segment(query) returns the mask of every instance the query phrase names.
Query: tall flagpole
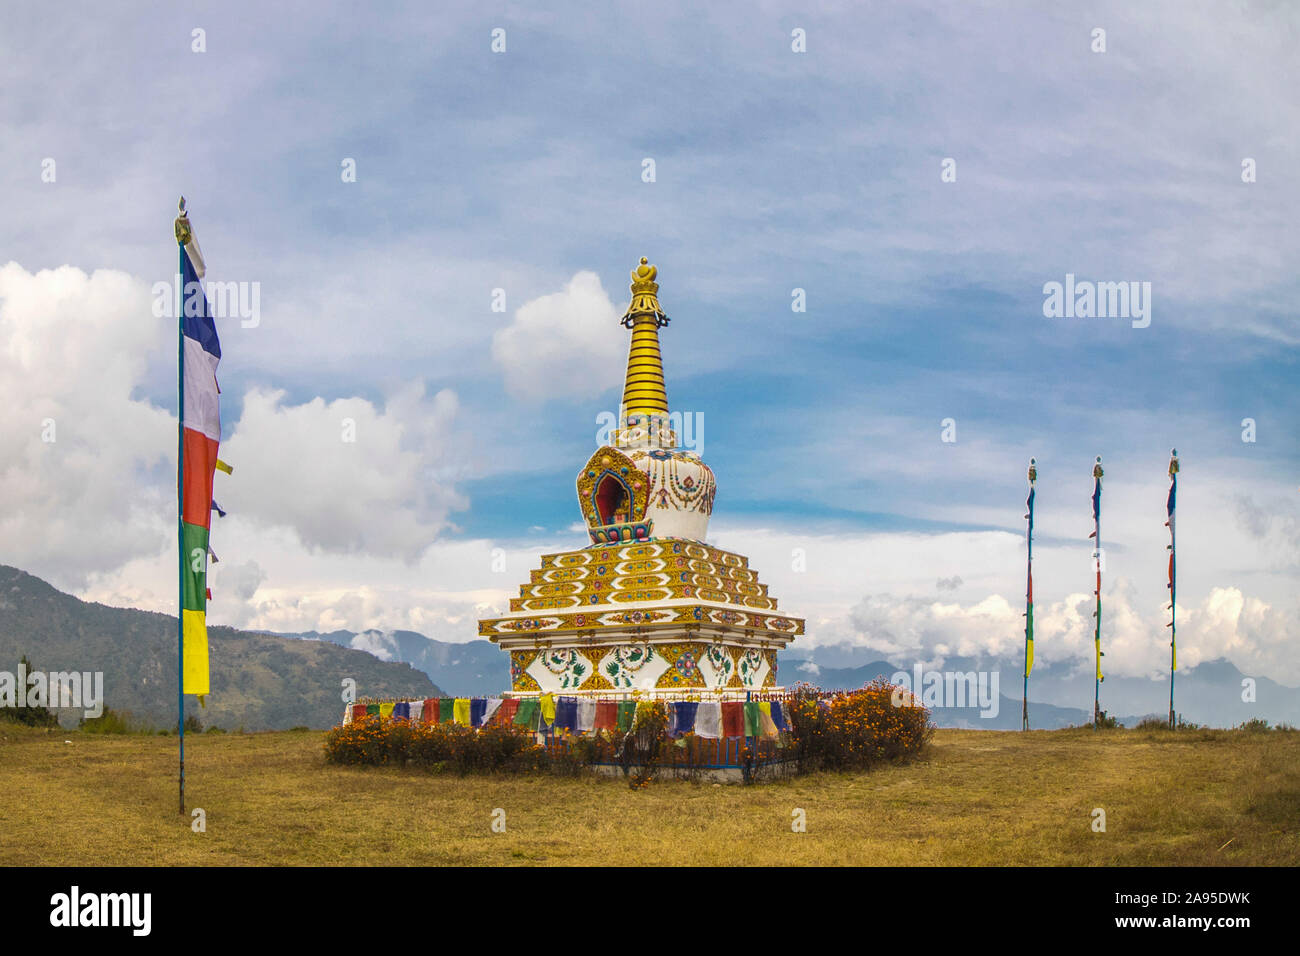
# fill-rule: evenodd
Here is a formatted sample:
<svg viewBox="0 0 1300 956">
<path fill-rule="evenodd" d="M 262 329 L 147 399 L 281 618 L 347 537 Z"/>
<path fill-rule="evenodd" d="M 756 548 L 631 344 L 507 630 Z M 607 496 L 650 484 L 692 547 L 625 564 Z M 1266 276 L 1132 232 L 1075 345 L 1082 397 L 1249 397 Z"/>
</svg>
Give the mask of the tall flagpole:
<svg viewBox="0 0 1300 956">
<path fill-rule="evenodd" d="M 178 645 L 178 669 L 179 813 L 183 816 L 185 812 L 184 733 L 183 699 L 184 693 L 184 647 L 183 624 L 185 560 L 183 512 L 184 464 L 184 325 L 185 291 L 183 287 L 185 246 L 190 230 L 185 207 L 185 200 L 182 195 L 179 202 L 179 213 L 173 225 L 178 246 L 178 273 L 177 280 L 180 291 L 178 314 L 178 457 L 177 461 L 178 599 L 177 627 Z"/>
<path fill-rule="evenodd" d="M 1033 607 L 1032 584 L 1032 552 L 1033 510 L 1035 494 L 1036 468 L 1036 460 L 1031 457 L 1027 475 L 1030 488 L 1027 503 L 1027 574 L 1025 649 L 1025 660 L 1024 683 L 1022 703 L 1022 731 L 1027 731 L 1029 727 L 1027 703 L 1027 685 L 1033 662 Z"/>
<path fill-rule="evenodd" d="M 1099 703 L 1099 694 L 1100 684 L 1104 678 L 1101 671 L 1101 657 L 1104 656 L 1100 648 L 1101 612 L 1101 577 L 1102 555 L 1100 533 L 1100 506 L 1103 471 L 1101 463 L 1101 456 L 1097 456 L 1093 471 L 1094 483 L 1093 503 L 1094 519 L 1094 531 L 1090 537 L 1095 538 L 1094 562 L 1096 571 L 1095 598 L 1095 640 L 1096 664 L 1094 710 L 1094 729 L 1100 726 L 1101 713 Z"/>
<path fill-rule="evenodd" d="M 1180 469 L 1176 449 L 1171 449 L 1171 457 L 1168 468 L 1170 487 L 1167 503 L 1167 519 L 1166 526 L 1170 529 L 1169 560 L 1168 572 L 1169 576 L 1170 606 L 1171 619 L 1168 625 L 1171 631 L 1170 647 L 1171 651 L 1170 698 L 1169 721 L 1170 729 L 1176 729 L 1176 720 L 1174 700 L 1174 684 L 1176 668 L 1176 577 L 1175 522 L 1176 489 L 1177 475 Z"/>
</svg>

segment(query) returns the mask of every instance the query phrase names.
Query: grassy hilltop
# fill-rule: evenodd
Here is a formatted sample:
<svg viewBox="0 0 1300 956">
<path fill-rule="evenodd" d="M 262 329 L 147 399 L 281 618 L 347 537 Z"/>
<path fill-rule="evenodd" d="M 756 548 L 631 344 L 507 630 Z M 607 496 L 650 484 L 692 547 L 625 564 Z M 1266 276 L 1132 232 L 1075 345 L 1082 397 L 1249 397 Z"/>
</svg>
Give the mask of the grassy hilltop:
<svg viewBox="0 0 1300 956">
<path fill-rule="evenodd" d="M 940 730 L 922 761 L 857 774 L 809 776 L 749 787 L 662 781 L 636 792 L 615 778 L 481 777 L 326 766 L 319 732 L 284 732 L 186 737 L 189 806 L 206 810 L 207 833 L 195 834 L 177 812 L 175 738 L 34 730 L 0 722 L 0 865 L 513 864 L 950 865 L 1295 865 L 1300 863 L 1300 732 L 1081 730 L 1010 732 Z M 807 833 L 790 832 L 793 809 L 806 811 Z M 1092 832 L 1092 811 L 1106 810 L 1106 833 Z M 490 829 L 495 808 L 506 810 L 506 833 Z"/>
</svg>

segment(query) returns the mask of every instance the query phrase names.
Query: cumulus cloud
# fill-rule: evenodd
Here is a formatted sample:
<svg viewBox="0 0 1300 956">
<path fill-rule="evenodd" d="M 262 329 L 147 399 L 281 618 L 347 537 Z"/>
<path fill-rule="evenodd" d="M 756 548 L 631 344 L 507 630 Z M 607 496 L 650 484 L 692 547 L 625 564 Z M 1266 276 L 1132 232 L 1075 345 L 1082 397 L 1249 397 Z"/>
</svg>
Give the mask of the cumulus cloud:
<svg viewBox="0 0 1300 956">
<path fill-rule="evenodd" d="M 175 450 L 175 419 L 169 412 L 132 395 L 153 352 L 169 337 L 152 316 L 149 286 L 142 280 L 111 269 L 88 274 L 70 266 L 31 273 L 12 261 L 0 268 L 0 436 L 0 502 L 0 534 L 5 560 L 69 586 L 82 585 L 90 573 L 158 550 L 162 545 L 169 500 L 174 498 L 174 482 L 165 481 Z"/>
<path fill-rule="evenodd" d="M 621 382 L 624 373 L 628 334 L 617 324 L 621 311 L 612 303 L 595 272 L 580 271 L 565 286 L 564 291 L 532 299 L 517 310 L 513 323 L 493 334 L 492 355 L 503 371 L 507 391 L 518 398 L 541 399 L 558 395 L 574 398 L 592 397 Z"/>
<path fill-rule="evenodd" d="M 255 560 L 247 560 L 230 568 L 223 565 L 213 569 L 209 576 L 224 596 L 228 594 L 234 601 L 247 602 L 253 599 L 260 586 L 266 579 L 266 573 Z"/>
<path fill-rule="evenodd" d="M 450 511 L 466 506 L 445 470 L 454 465 L 449 435 L 459 405 L 455 393 L 445 389 L 427 400 L 422 384 L 414 383 L 393 394 L 381 408 L 361 397 L 326 401 L 318 397 L 300 406 L 285 403 L 283 391 L 252 389 L 245 397 L 242 418 L 222 454 L 236 467 L 236 474 L 222 484 L 221 499 L 228 511 L 271 525 L 291 527 L 309 549 L 336 552 L 371 552 L 414 560 L 448 524 Z"/>
<path fill-rule="evenodd" d="M 383 661 L 392 661 L 397 659 L 399 650 L 395 637 L 377 630 L 368 630 L 354 635 L 350 642 L 351 648 L 366 651 Z"/>
<path fill-rule="evenodd" d="M 920 662 L 940 667 L 948 657 L 968 657 L 983 660 L 1020 660 L 1023 653 L 1024 629 L 1023 606 L 996 594 L 966 606 L 919 597 L 879 594 L 866 596 L 848 615 L 855 643 L 872 649 L 896 663 Z M 1300 625 L 1300 608 L 1283 609 L 1244 595 L 1238 588 L 1214 588 L 1197 606 L 1179 606 L 1179 669 L 1189 669 L 1203 662 L 1226 658 L 1245 673 L 1265 674 L 1285 684 L 1300 681 L 1300 666 L 1288 648 L 1289 637 Z M 1118 677 L 1151 677 L 1168 673 L 1167 607 L 1140 605 L 1127 581 L 1121 580 L 1103 596 L 1102 646 L 1104 651 L 1103 672 Z M 1035 659 L 1041 664 L 1060 665 L 1079 670 L 1090 670 L 1094 661 L 1094 596 L 1089 593 L 1074 593 L 1064 599 L 1035 607 Z"/>
<path fill-rule="evenodd" d="M 1292 570 L 1300 567 L 1300 513 L 1291 499 L 1273 497 L 1264 504 L 1257 503 L 1253 495 L 1239 494 L 1233 497 L 1238 528 L 1257 542 L 1262 556 L 1269 556 L 1277 569 Z"/>
<path fill-rule="evenodd" d="M 174 325 L 153 317 L 149 283 L 115 270 L 84 271 L 68 266 L 32 273 L 12 261 L 0 269 L 0 482 L 2 559 L 65 587 L 112 603 L 170 610 L 174 601 L 175 423 L 173 412 L 139 396 L 153 360 L 174 360 Z M 231 516 L 217 521 L 214 546 L 226 561 L 212 568 L 214 591 L 233 625 L 257 620 L 252 601 L 266 581 L 267 548 L 289 547 L 296 552 L 371 553 L 411 562 L 449 525 L 451 513 L 467 504 L 453 484 L 463 469 L 453 431 L 458 411 L 457 394 L 447 389 L 427 398 L 422 384 L 414 383 L 393 391 L 381 405 L 359 397 L 288 404 L 283 392 L 257 387 L 247 392 L 240 421 L 228 424 L 222 455 L 236 466 L 235 476 L 218 475 L 218 497 Z M 275 536 L 276 528 L 290 530 L 292 542 Z"/>
</svg>

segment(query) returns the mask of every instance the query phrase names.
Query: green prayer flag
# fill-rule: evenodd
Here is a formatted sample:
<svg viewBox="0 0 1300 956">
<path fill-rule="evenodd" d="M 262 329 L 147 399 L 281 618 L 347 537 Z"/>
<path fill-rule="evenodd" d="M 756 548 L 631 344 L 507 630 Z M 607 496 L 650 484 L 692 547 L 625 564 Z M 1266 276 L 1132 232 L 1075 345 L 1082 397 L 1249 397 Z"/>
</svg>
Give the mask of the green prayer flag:
<svg viewBox="0 0 1300 956">
<path fill-rule="evenodd" d="M 539 709 L 539 701 L 535 698 L 525 698 L 521 700 L 513 722 L 514 724 L 532 729 L 536 728 Z"/>
<path fill-rule="evenodd" d="M 622 733 L 626 733 L 632 728 L 636 707 L 636 702 L 631 700 L 624 700 L 618 702 L 617 720 L 616 731 Z"/>
<path fill-rule="evenodd" d="M 454 704 L 455 702 L 453 698 L 440 698 L 438 702 L 440 723 L 452 723 L 454 718 Z"/>
</svg>

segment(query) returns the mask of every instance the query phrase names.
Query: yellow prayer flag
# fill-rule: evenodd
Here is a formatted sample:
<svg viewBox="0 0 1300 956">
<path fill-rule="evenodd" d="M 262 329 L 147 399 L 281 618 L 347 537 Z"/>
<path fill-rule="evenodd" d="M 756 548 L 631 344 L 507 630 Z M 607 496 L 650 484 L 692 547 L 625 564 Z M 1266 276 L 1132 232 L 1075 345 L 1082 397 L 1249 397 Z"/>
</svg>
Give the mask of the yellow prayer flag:
<svg viewBox="0 0 1300 956">
<path fill-rule="evenodd" d="M 184 666 L 182 686 L 184 694 L 206 695 L 210 692 L 209 683 L 209 670 L 208 643 L 204 610 L 182 610 L 182 639 Z"/>
</svg>

